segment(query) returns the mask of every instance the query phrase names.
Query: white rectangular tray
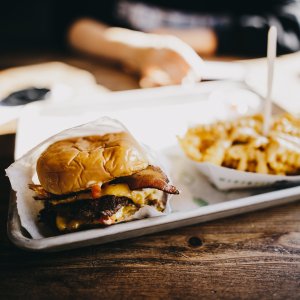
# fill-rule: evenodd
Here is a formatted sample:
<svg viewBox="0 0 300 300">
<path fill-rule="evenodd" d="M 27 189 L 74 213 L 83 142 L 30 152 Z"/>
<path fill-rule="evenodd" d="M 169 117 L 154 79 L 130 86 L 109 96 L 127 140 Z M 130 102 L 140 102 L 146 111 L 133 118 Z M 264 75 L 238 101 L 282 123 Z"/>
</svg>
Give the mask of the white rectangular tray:
<svg viewBox="0 0 300 300">
<path fill-rule="evenodd" d="M 183 133 L 189 125 L 201 122 L 208 122 L 217 119 L 232 117 L 238 112 L 256 112 L 261 106 L 261 99 L 242 84 L 229 82 L 210 83 L 198 84 L 193 87 L 174 87 L 153 89 L 149 90 L 112 93 L 101 98 L 74 104 L 72 107 L 59 105 L 52 103 L 27 105 L 19 121 L 19 127 L 16 139 L 15 155 L 17 159 L 42 140 L 63 129 L 89 121 L 101 116 L 106 115 L 116 118 L 123 122 L 138 140 L 149 145 L 160 154 L 161 160 L 165 163 L 173 181 L 182 191 L 181 196 L 174 196 L 171 200 L 172 213 L 165 216 L 134 221 L 115 225 L 104 228 L 93 229 L 56 236 L 33 239 L 21 226 L 16 206 L 16 200 L 13 192 L 11 197 L 8 224 L 8 233 L 11 241 L 20 248 L 37 251 L 57 251 L 120 240 L 207 221 L 269 207 L 294 201 L 300 198 L 300 186 L 273 189 L 221 192 L 214 187 L 188 163 L 177 147 L 176 135 Z"/>
</svg>

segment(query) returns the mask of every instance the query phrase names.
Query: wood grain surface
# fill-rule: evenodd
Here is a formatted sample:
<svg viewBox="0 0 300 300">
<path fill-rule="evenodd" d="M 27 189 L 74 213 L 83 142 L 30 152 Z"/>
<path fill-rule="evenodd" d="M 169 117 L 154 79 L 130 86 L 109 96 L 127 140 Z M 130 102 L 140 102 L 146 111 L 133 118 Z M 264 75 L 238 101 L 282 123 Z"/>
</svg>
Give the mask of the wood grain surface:
<svg viewBox="0 0 300 300">
<path fill-rule="evenodd" d="M 252 213 L 133 239 L 100 246 L 89 247 L 65 252 L 48 254 L 27 252 L 18 249 L 9 242 L 6 232 L 6 225 L 10 185 L 3 171 L 13 160 L 14 135 L 0 136 L 0 191 L 1 195 L 0 208 L 0 299 L 300 299 L 300 202 Z M 117 89 L 117 81 L 111 78 L 104 79 Z M 95 72 L 102 75 L 100 67 Z M 122 83 L 130 88 L 130 83 Z"/>
</svg>

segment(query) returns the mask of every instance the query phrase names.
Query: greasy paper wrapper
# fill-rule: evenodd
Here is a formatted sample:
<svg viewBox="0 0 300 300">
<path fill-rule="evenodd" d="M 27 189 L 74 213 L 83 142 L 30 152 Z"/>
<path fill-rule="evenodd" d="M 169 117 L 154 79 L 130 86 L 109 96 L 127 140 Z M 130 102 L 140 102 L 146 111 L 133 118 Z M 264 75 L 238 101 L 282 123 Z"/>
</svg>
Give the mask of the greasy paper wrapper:
<svg viewBox="0 0 300 300">
<path fill-rule="evenodd" d="M 293 176 L 273 175 L 256 173 L 241 171 L 220 166 L 215 165 L 211 163 L 205 162 L 201 163 L 197 162 L 191 160 L 194 166 L 203 174 L 208 178 L 210 182 L 214 184 L 219 190 L 244 189 L 255 188 L 259 188 L 266 187 L 279 184 L 290 184 L 300 182 L 300 176 Z"/>
<path fill-rule="evenodd" d="M 107 117 L 105 117 L 83 125 L 68 129 L 57 134 L 46 140 L 34 148 L 10 166 L 6 171 L 7 175 L 9 178 L 13 189 L 16 193 L 17 201 L 17 208 L 22 226 L 26 229 L 33 239 L 45 238 L 45 226 L 38 221 L 38 216 L 39 212 L 43 207 L 42 201 L 33 200 L 34 192 L 28 188 L 28 184 L 32 183 L 39 184 L 36 173 L 36 163 L 40 155 L 48 146 L 57 141 L 73 137 L 77 137 L 91 135 L 102 135 L 110 133 L 125 131 L 130 134 L 123 124 L 117 121 Z M 166 208 L 163 212 L 159 212 L 153 207 L 147 205 L 141 208 L 134 214 L 133 219 L 141 219 L 147 217 L 155 217 L 165 215 L 170 213 L 169 199 L 171 195 L 164 193 L 164 197 L 167 197 L 167 203 Z M 156 166 L 160 166 L 164 170 L 160 163 L 153 152 L 148 147 L 144 146 L 144 150 L 148 157 L 149 163 Z"/>
</svg>

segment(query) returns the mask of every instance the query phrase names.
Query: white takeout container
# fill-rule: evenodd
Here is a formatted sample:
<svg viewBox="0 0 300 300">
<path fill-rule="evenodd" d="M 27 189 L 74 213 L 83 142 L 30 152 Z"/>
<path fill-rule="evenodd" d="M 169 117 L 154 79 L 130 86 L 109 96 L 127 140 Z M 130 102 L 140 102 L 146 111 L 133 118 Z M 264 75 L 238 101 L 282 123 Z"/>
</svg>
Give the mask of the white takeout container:
<svg viewBox="0 0 300 300">
<path fill-rule="evenodd" d="M 237 170 L 215 165 L 211 163 L 207 162 L 203 162 L 203 163 L 192 161 L 196 168 L 210 180 L 218 189 L 223 190 L 239 189 L 260 188 L 269 186 L 282 184 L 295 183 L 300 182 L 300 176 L 289 176 L 275 175 L 255 173 L 242 171 Z"/>
</svg>

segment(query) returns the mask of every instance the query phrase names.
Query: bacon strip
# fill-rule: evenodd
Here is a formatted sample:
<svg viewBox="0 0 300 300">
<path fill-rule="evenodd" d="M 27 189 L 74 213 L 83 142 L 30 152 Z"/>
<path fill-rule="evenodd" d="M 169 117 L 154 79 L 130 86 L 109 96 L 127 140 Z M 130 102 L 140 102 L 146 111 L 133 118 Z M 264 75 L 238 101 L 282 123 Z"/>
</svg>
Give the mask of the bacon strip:
<svg viewBox="0 0 300 300">
<path fill-rule="evenodd" d="M 47 192 L 41 185 L 32 184 L 28 184 L 28 188 L 36 193 L 36 196 L 34 196 L 34 199 L 39 200 L 45 200 L 50 198 L 51 193 Z"/>
<path fill-rule="evenodd" d="M 41 185 L 29 184 L 28 187 L 35 192 L 35 194 L 33 198 L 36 200 L 51 200 L 55 205 L 55 202 L 63 203 L 72 202 L 78 200 L 93 199 L 91 189 L 89 189 L 81 191 L 68 194 L 58 195 L 47 192 Z"/>
<path fill-rule="evenodd" d="M 150 165 L 145 169 L 141 171 L 130 176 L 121 177 L 114 180 L 109 183 L 126 183 L 131 190 L 135 190 L 145 188 L 154 188 L 165 192 L 171 194 L 179 194 L 179 192 L 175 186 L 169 184 L 169 181 L 167 177 L 159 167 L 155 167 Z"/>
<path fill-rule="evenodd" d="M 152 166 L 148 166 L 147 168 L 141 171 L 130 176 L 120 177 L 108 183 L 111 184 L 124 183 L 128 185 L 131 190 L 137 190 L 145 188 L 154 188 L 165 192 L 171 194 L 179 194 L 179 192 L 174 186 L 169 184 L 169 181 L 167 177 L 160 168 Z M 79 200 L 92 199 L 93 197 L 91 189 L 88 189 L 81 191 L 68 194 L 58 195 L 53 194 L 46 191 L 41 185 L 29 184 L 29 188 L 36 193 L 33 198 L 36 200 L 50 200 L 53 205 L 72 202 Z"/>
</svg>

